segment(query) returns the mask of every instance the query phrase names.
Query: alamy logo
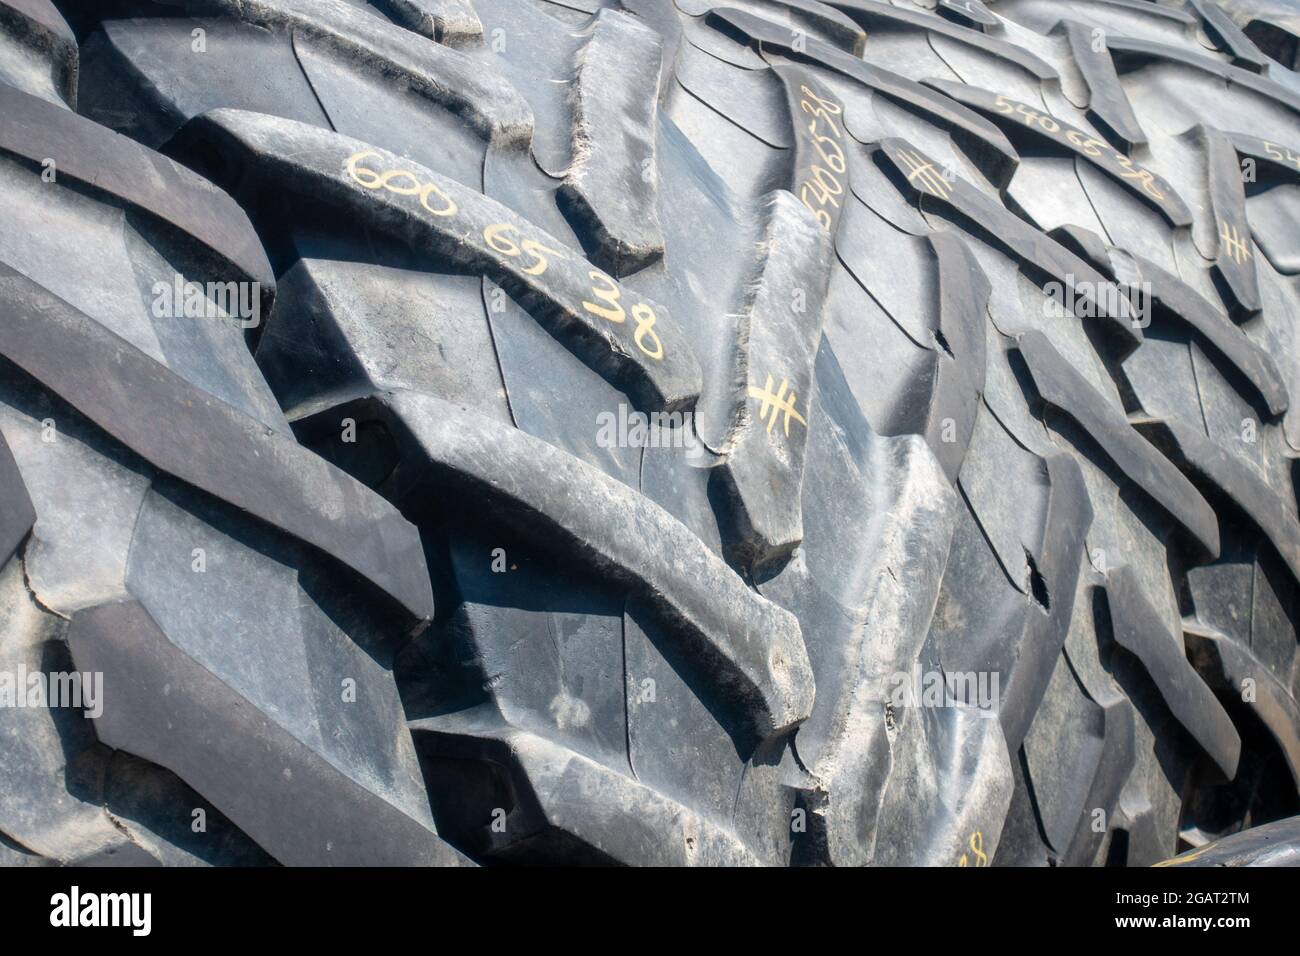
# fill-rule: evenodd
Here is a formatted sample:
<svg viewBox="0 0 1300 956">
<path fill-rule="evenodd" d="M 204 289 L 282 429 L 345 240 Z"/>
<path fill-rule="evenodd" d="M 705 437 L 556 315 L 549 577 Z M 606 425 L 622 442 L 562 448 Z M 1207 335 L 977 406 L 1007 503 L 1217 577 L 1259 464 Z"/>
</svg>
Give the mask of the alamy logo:
<svg viewBox="0 0 1300 956">
<path fill-rule="evenodd" d="M 50 924 L 55 927 L 130 927 L 134 936 L 148 936 L 151 931 L 151 893 L 81 893 L 78 886 L 73 885 L 68 893 L 58 893 L 51 897 Z"/>
<path fill-rule="evenodd" d="M 1050 281 L 1044 285 L 1042 291 L 1046 297 L 1043 304 L 1044 316 L 1051 318 L 1060 318 L 1071 315 L 1077 318 L 1093 318 L 1108 316 L 1129 321 L 1133 328 L 1145 328 L 1150 325 L 1152 294 L 1150 284 L 1146 282 L 1098 282 L 1067 275 L 1064 282 Z"/>
<path fill-rule="evenodd" d="M 619 404 L 618 413 L 604 411 L 597 414 L 597 446 L 603 448 L 685 448 L 688 457 L 693 459 L 703 455 L 704 449 L 695 432 L 691 412 L 654 412 L 648 415 L 638 411 L 630 410 L 626 404 Z"/>
<path fill-rule="evenodd" d="M 103 711 L 103 672 L 29 672 L 23 667 L 16 671 L 0 671 L 0 708 L 81 708 L 86 717 L 99 718 Z"/>
<path fill-rule="evenodd" d="M 929 671 L 912 673 L 899 671 L 890 676 L 890 702 L 895 708 L 912 707 L 935 708 L 966 706 L 978 708 L 982 713 L 995 714 L 999 704 L 1000 692 L 1000 673 L 996 671 L 964 672 Z"/>
<path fill-rule="evenodd" d="M 156 282 L 151 289 L 153 295 L 152 314 L 158 318 L 201 318 L 214 319 L 227 317 L 236 319 L 241 328 L 256 328 L 260 323 L 260 282 L 190 282 L 178 273 L 172 283 Z"/>
</svg>

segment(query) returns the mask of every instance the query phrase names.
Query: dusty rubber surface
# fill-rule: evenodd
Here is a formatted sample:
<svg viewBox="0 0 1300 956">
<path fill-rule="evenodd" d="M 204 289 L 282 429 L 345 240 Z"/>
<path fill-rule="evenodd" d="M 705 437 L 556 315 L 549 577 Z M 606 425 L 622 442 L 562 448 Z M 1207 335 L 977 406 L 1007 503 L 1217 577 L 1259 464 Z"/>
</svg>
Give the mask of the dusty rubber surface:
<svg viewBox="0 0 1300 956">
<path fill-rule="evenodd" d="M 896 0 L 564 0 L 0 0 L 0 778 L 0 863 L 844 865 L 1145 865 L 1300 811 L 1300 674 L 1296 661 L 1300 348 L 1300 7 L 1277 0 Z M 52 706 L 58 676 L 76 673 L 83 706 Z"/>
</svg>

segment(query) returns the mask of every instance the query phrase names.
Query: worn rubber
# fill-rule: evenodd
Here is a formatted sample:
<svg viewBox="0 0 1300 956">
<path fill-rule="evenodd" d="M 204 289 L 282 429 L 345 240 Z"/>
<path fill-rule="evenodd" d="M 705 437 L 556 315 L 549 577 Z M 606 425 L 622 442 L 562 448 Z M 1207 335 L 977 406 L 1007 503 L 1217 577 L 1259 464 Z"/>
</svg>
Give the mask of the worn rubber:
<svg viewBox="0 0 1300 956">
<path fill-rule="evenodd" d="M 1143 865 L 1300 811 L 1300 673 L 1296 659 L 1300 540 L 1295 461 L 1300 454 L 1300 9 L 1279 0 L 831 0 L 0 0 L 0 636 L 0 670 L 102 672 L 104 712 L 0 707 L 0 862 L 218 864 Z M 257 321 L 159 316 L 156 287 L 180 281 L 255 284 Z M 952 679 L 937 700 L 898 702 L 897 681 L 939 675 L 987 678 L 992 698 Z M 675 425 L 647 447 L 627 433 L 637 414 Z"/>
</svg>

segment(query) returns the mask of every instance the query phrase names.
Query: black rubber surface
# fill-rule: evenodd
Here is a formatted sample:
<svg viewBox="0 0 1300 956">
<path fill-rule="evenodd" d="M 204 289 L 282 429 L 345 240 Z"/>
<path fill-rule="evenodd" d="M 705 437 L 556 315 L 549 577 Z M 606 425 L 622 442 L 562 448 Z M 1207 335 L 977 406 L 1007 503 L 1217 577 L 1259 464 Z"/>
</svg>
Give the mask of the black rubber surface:
<svg viewBox="0 0 1300 956">
<path fill-rule="evenodd" d="M 0 704 L 0 863 L 843 865 L 1146 865 L 1192 849 L 1205 861 L 1282 860 L 1294 834 L 1252 828 L 1300 813 L 1297 637 L 1300 338 L 1300 9 L 1279 0 L 620 0 L 0 0 Z M 73 673 L 102 683 L 99 706 L 18 706 L 15 675 Z"/>
</svg>

